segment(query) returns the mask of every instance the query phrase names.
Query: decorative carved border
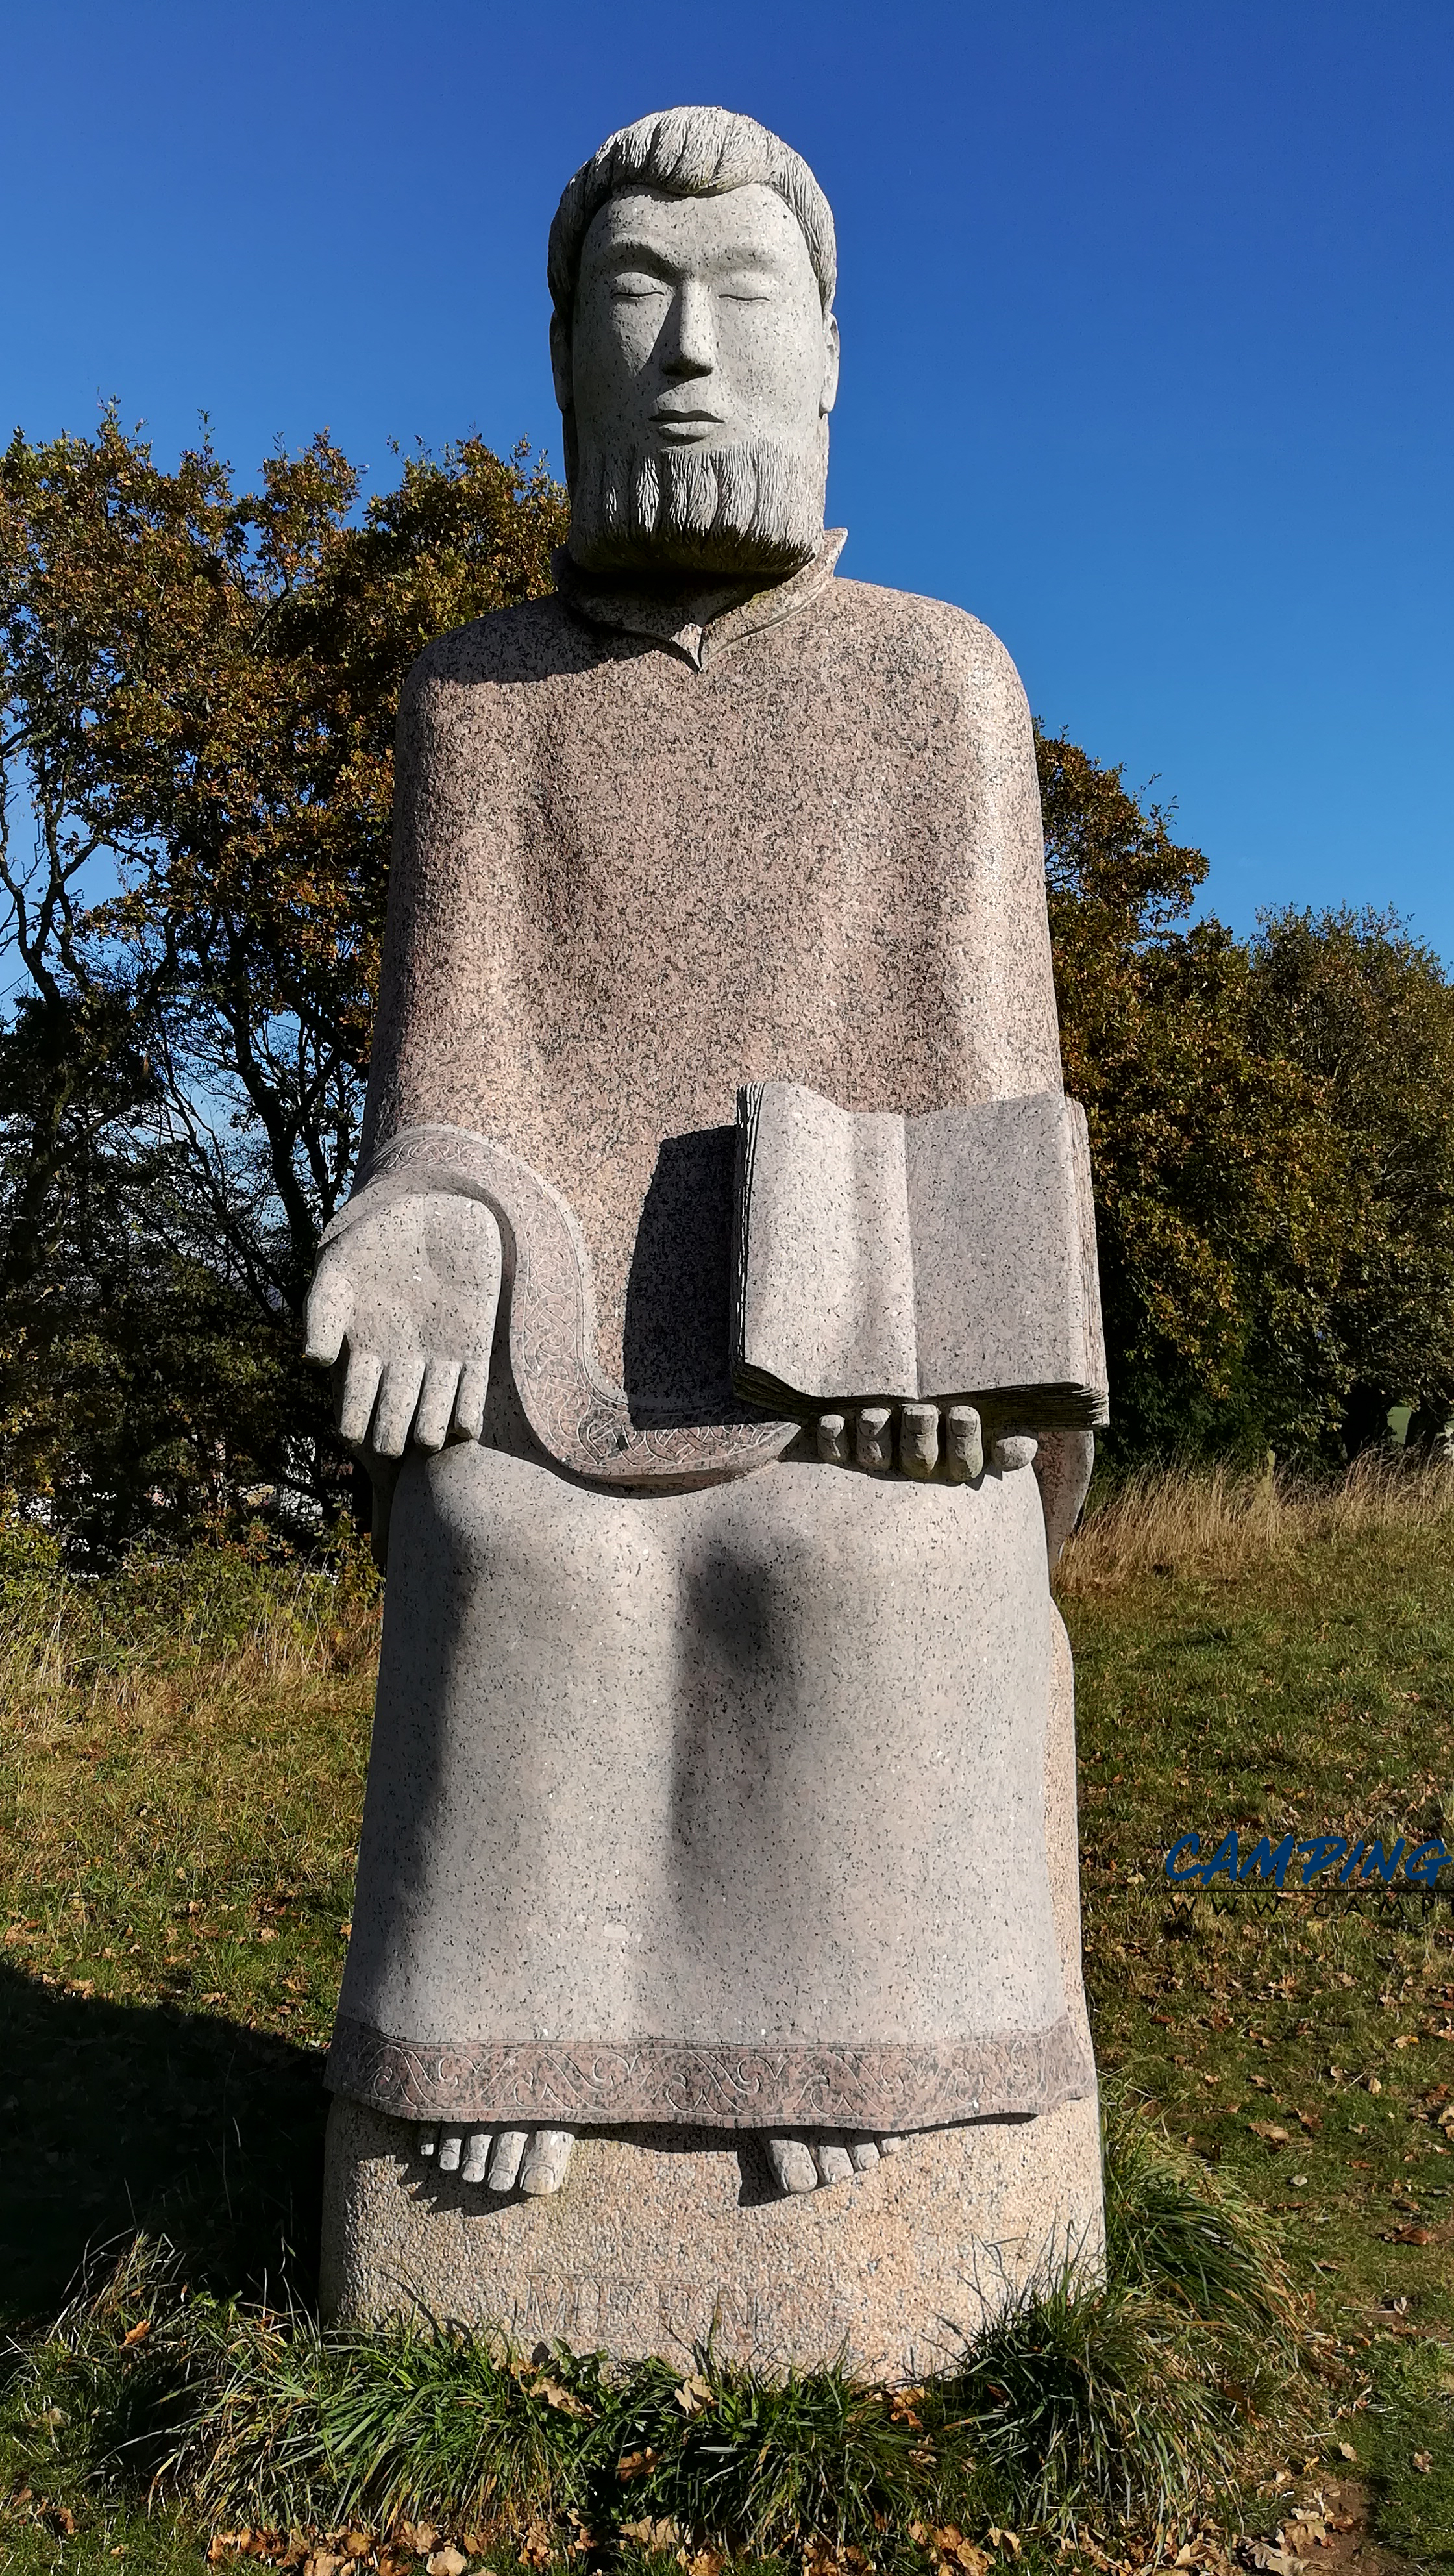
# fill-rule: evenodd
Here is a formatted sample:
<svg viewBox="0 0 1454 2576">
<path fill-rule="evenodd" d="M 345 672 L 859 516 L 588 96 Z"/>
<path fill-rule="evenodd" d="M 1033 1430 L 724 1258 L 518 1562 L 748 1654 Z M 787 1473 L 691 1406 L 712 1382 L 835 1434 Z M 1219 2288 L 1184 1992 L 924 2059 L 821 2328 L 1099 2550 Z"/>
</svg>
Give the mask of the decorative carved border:
<svg viewBox="0 0 1454 2576">
<path fill-rule="evenodd" d="M 582 1477 L 611 1484 L 689 1485 L 743 1474 L 772 1461 L 798 1435 L 799 1423 L 765 1419 L 760 1409 L 742 1405 L 728 1421 L 643 1427 L 633 1419 L 626 1392 L 601 1378 L 594 1357 L 594 1293 L 588 1249 L 571 1209 L 555 1190 L 520 1159 L 482 1135 L 439 1124 L 402 1131 L 382 1146 L 322 1239 L 325 1246 L 335 1241 L 373 1207 L 393 1197 L 436 1190 L 470 1197 L 488 1206 L 501 1228 L 506 1274 L 511 1281 L 510 1350 L 516 1387 L 530 1426 L 549 1456 Z"/>
<path fill-rule="evenodd" d="M 785 2040 L 777 2043 L 697 2045 L 644 2040 L 625 2043 L 416 2045 L 339 2016 L 325 2076 L 329 2087 L 396 2118 L 608 2126 L 639 2123 L 687 2123 L 720 2129 L 823 2127 L 887 2132 L 948 2125 L 980 2118 L 1042 2113 L 1094 2090 L 1094 2064 L 1066 2015 L 1044 2031 L 995 2034 L 944 2044 L 865 2046 Z"/>
</svg>

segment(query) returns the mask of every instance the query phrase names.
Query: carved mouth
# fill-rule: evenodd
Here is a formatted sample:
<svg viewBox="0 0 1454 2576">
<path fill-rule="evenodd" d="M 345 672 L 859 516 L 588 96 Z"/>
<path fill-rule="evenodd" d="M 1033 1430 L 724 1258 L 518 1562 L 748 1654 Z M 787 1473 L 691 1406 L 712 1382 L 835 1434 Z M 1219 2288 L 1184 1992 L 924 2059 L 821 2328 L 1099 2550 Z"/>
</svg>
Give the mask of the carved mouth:
<svg viewBox="0 0 1454 2576">
<path fill-rule="evenodd" d="M 659 437 L 670 443 L 690 443 L 699 442 L 724 425 L 721 416 L 712 412 L 700 411 L 658 411 L 653 416 L 653 425 Z"/>
</svg>

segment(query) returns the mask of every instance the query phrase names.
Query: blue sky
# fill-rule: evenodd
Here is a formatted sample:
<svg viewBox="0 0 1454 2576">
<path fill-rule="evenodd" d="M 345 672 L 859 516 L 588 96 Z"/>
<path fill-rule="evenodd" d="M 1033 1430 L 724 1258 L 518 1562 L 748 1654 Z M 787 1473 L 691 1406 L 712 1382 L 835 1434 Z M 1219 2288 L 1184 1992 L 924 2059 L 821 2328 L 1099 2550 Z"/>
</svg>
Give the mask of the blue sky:
<svg viewBox="0 0 1454 2576">
<path fill-rule="evenodd" d="M 0 421 L 36 436 L 91 428 L 106 394 L 172 459 L 204 409 L 241 475 L 279 438 L 296 447 L 323 424 L 387 483 L 390 436 L 437 445 L 473 426 L 499 447 L 525 436 L 560 461 L 546 352 L 545 233 L 560 186 L 610 128 L 652 108 L 702 98 L 748 109 L 807 154 L 838 217 L 844 357 L 829 510 L 851 530 L 844 571 L 954 599 L 989 620 L 1015 653 L 1037 713 L 1178 803 L 1180 830 L 1211 858 L 1210 901 L 1241 930 L 1266 902 L 1392 904 L 1454 961 L 1454 546 L 1451 541 L 1454 0 L 960 0 L 960 5 L 560 0 L 548 9 L 376 0 L 6 0 L 0 110 L 0 209 L 10 247 L 0 344 Z"/>
</svg>

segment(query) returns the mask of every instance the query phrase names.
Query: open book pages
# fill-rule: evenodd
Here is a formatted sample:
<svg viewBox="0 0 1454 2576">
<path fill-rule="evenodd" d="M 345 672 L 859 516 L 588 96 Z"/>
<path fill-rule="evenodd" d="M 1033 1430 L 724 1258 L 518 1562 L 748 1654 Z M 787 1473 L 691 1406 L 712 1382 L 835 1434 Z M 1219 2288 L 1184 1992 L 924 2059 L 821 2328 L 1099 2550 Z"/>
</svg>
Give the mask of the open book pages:
<svg viewBox="0 0 1454 2576">
<path fill-rule="evenodd" d="M 733 1332 L 733 1385 L 752 1401 L 804 1417 L 831 1403 L 970 1400 L 998 1426 L 1086 1429 L 1109 1419 L 1086 1120 L 1080 1105 L 1052 1091 L 916 1116 L 846 1111 L 803 1085 L 768 1081 L 739 1091 Z"/>
</svg>

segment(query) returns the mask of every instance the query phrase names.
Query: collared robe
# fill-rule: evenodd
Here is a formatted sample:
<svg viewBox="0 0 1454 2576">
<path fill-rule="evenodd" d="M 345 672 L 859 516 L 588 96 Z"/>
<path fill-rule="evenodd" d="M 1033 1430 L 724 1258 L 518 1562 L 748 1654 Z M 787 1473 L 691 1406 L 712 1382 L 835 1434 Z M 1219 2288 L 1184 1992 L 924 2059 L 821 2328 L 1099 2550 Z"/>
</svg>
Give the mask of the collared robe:
<svg viewBox="0 0 1454 2576">
<path fill-rule="evenodd" d="M 410 674 L 399 718 L 395 854 L 359 1193 L 463 1187 L 497 1208 L 519 1255 L 495 1350 L 484 1443 L 406 1464 L 394 1509 L 383 1661 L 350 1957 L 329 2076 L 336 2087 L 412 2117 L 889 2128 L 1048 2107 L 1091 2084 L 1077 1966 L 1070 1990 L 1051 1914 L 1043 1789 L 1051 1627 L 1039 1502 L 1027 1473 L 960 1490 L 877 1482 L 831 1467 L 733 1396 L 727 1371 L 733 1108 L 742 1081 L 792 1079 L 852 1109 L 917 1112 L 1060 1087 L 1031 723 L 1013 664 L 984 626 L 954 607 L 836 578 L 833 538 L 802 574 L 692 621 L 580 582 L 440 639 Z"/>
</svg>

